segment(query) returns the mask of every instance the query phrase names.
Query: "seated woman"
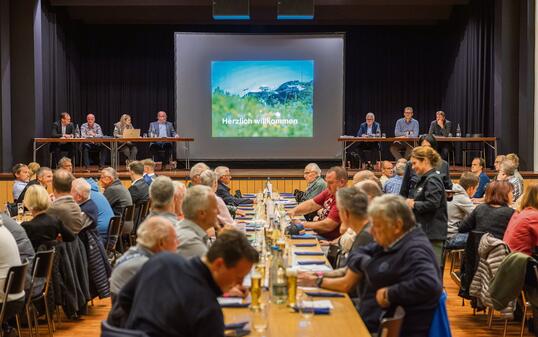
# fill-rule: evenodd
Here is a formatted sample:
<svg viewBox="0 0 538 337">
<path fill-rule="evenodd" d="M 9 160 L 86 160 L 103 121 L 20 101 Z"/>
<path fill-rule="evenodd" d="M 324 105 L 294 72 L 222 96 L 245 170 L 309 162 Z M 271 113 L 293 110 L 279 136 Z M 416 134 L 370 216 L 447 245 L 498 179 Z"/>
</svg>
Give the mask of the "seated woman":
<svg viewBox="0 0 538 337">
<path fill-rule="evenodd" d="M 505 233 L 503 239 L 508 245 L 513 252 L 520 252 L 530 256 L 533 254 L 533 251 L 538 244 L 538 185 L 535 184 L 528 187 L 522 197 L 518 212 L 513 213 Z"/>
<path fill-rule="evenodd" d="M 122 137 L 125 129 L 132 129 L 134 128 L 131 122 L 131 117 L 127 114 L 123 114 L 118 122 L 114 124 L 114 129 L 113 133 L 114 137 Z M 137 153 L 138 151 L 136 145 L 130 142 L 121 144 L 120 150 L 125 156 L 129 162 L 136 160 Z"/>
<path fill-rule="evenodd" d="M 33 218 L 32 220 L 21 223 L 21 225 L 25 230 L 36 252 L 40 246 L 44 245 L 48 247 L 57 239 L 59 234 L 61 235 L 61 239 L 66 242 L 73 241 L 75 238 L 74 234 L 62 224 L 60 220 L 46 213 L 46 212 L 50 205 L 49 195 L 45 188 L 40 185 L 32 185 L 26 192 L 25 197 L 23 202 L 25 207 L 31 211 Z"/>
<path fill-rule="evenodd" d="M 427 336 L 433 316 L 438 304 L 442 289 L 440 271 L 431 245 L 428 238 L 420 227 L 416 225 L 413 214 L 402 197 L 389 194 L 374 199 L 368 209 L 368 213 L 372 223 L 371 234 L 376 242 L 356 249 L 352 252 L 348 261 L 348 266 L 351 270 L 360 275 L 365 285 L 358 310 L 370 332 L 377 332 L 382 314 L 385 310 L 390 318 L 397 306 L 402 306 L 406 313 L 401 332 L 401 336 Z"/>
<path fill-rule="evenodd" d="M 502 240 L 508 224 L 515 210 L 509 207 L 513 200 L 513 196 L 512 192 L 513 188 L 512 184 L 506 181 L 492 181 L 486 188 L 484 204 L 478 205 L 460 224 L 458 230 L 461 233 L 467 233 L 473 230 L 490 233 L 495 237 Z"/>
<path fill-rule="evenodd" d="M 227 225 L 231 226 L 236 227 L 237 225 L 230 213 L 225 203 L 221 197 L 217 196 L 216 195 L 218 212 L 217 219 L 218 224 L 215 224 L 215 229 L 218 230 Z M 201 184 L 210 187 L 215 193 L 218 187 L 217 176 L 215 172 L 210 170 L 206 170 L 200 174 L 200 180 Z"/>
</svg>

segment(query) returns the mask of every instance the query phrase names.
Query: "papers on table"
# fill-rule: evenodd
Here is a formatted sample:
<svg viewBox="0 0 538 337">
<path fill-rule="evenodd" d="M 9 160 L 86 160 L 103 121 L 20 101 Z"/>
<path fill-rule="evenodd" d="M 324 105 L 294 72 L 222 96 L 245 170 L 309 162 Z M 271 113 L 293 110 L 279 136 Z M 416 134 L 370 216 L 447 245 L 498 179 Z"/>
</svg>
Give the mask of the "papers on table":
<svg viewBox="0 0 538 337">
<path fill-rule="evenodd" d="M 325 264 L 323 265 L 304 265 L 298 266 L 298 270 L 302 271 L 319 272 L 331 271 L 332 269 L 331 267 Z"/>
<path fill-rule="evenodd" d="M 330 309 L 334 309 L 334 307 L 331 302 L 330 300 L 315 300 L 311 301 L 303 301 L 302 304 L 303 306 L 311 308 L 320 309 L 326 308 Z"/>
</svg>

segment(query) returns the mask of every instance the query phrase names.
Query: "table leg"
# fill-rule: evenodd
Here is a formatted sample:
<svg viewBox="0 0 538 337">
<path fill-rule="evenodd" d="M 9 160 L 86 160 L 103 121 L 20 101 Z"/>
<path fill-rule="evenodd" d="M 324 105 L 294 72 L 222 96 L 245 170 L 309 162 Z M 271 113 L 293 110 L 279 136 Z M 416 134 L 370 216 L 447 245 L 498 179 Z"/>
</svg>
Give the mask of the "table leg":
<svg viewBox="0 0 538 337">
<path fill-rule="evenodd" d="M 346 152 L 347 148 L 346 145 L 346 141 L 343 141 L 342 144 L 343 144 L 342 151 L 342 167 L 345 168 L 346 168 Z"/>
<path fill-rule="evenodd" d="M 190 170 L 190 145 L 188 141 L 186 142 L 185 143 L 185 161 L 186 169 L 189 170 Z"/>
<path fill-rule="evenodd" d="M 36 150 L 37 152 L 36 146 L 36 142 L 34 139 L 33 144 L 33 161 L 36 162 Z"/>
</svg>

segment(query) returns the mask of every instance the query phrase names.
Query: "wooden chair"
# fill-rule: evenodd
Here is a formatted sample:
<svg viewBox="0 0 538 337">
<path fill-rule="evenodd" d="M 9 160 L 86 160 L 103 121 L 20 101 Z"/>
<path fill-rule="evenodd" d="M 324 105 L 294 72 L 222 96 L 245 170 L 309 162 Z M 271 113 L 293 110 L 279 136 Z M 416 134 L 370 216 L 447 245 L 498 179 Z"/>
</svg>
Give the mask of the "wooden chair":
<svg viewBox="0 0 538 337">
<path fill-rule="evenodd" d="M 395 311 L 393 318 L 386 318 L 382 319 L 380 324 L 379 329 L 378 337 L 399 337 L 401 328 L 405 315 L 405 311 L 402 306 L 398 306 Z"/>
</svg>

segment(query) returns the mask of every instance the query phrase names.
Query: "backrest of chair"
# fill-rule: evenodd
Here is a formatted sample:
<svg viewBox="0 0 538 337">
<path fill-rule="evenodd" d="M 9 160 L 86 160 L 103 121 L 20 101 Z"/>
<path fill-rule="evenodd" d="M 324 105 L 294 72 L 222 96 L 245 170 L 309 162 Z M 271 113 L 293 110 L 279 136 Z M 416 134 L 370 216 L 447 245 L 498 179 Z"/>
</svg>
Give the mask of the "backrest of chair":
<svg viewBox="0 0 538 337">
<path fill-rule="evenodd" d="M 47 294 L 49 288 L 53 265 L 55 253 L 55 248 L 45 251 L 38 251 L 35 256 L 34 261 L 32 268 L 32 277 L 30 286 L 29 290 L 29 294 L 33 294 L 35 283 L 36 278 L 44 278 L 45 280 L 43 291 L 44 294 Z M 27 296 L 27 301 L 31 301 L 31 296 Z"/>
<path fill-rule="evenodd" d="M 7 300 L 7 295 L 12 294 L 16 294 L 22 292 L 24 289 L 27 267 L 28 268 L 28 261 L 20 265 L 10 267 L 7 274 L 6 281 L 4 285 L 4 290 L 3 288 Z"/>
<path fill-rule="evenodd" d="M 122 234 L 130 234 L 134 226 L 135 212 L 135 205 L 131 205 L 124 208 L 122 218 Z"/>
<path fill-rule="evenodd" d="M 145 333 L 146 332 L 133 330 L 118 328 L 111 325 L 105 321 L 102 321 L 101 328 L 102 328 L 101 333 L 101 337 L 147 337 L 149 336 Z"/>
<path fill-rule="evenodd" d="M 107 240 L 105 248 L 107 252 L 110 252 L 115 250 L 116 244 L 121 233 L 122 227 L 121 217 L 119 216 L 112 216 L 110 219 L 108 229 Z"/>
<path fill-rule="evenodd" d="M 379 331 L 378 336 L 381 337 L 399 337 L 401 328 L 405 315 L 405 311 L 402 306 L 398 306 L 395 311 L 394 315 L 390 318 L 386 318 L 382 319 L 379 327 Z"/>
</svg>

